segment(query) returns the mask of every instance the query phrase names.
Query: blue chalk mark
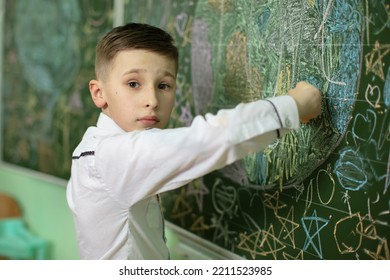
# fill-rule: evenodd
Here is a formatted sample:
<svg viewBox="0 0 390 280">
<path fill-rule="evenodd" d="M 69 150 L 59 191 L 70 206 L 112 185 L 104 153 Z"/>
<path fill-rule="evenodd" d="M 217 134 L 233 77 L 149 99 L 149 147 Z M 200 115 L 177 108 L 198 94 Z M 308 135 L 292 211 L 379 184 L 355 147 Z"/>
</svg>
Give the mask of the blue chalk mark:
<svg viewBox="0 0 390 280">
<path fill-rule="evenodd" d="M 304 217 L 301 218 L 301 222 L 303 227 L 303 229 L 306 235 L 306 239 L 304 245 L 303 250 L 306 251 L 308 250 L 309 246 L 311 246 L 320 258 L 323 259 L 323 256 L 320 235 L 320 231 L 324 229 L 330 221 L 328 219 L 322 218 L 317 216 L 316 210 L 314 210 L 312 216 L 308 216 Z M 304 222 L 308 222 L 308 226 L 306 223 Z"/>
<path fill-rule="evenodd" d="M 361 189 L 366 185 L 368 181 L 368 177 L 364 167 L 363 156 L 356 151 L 349 147 L 347 147 L 340 152 L 340 158 L 335 162 L 334 172 L 337 176 L 338 180 L 343 188 L 353 191 L 357 191 Z"/>
<path fill-rule="evenodd" d="M 331 75 L 331 80 L 345 82 L 345 86 L 333 83 L 330 84 L 327 94 L 329 98 L 329 106 L 332 111 L 332 121 L 339 132 L 343 132 L 347 126 L 350 119 L 348 114 L 344 113 L 352 108 L 355 102 L 355 93 L 360 73 L 360 55 L 362 50 L 360 37 L 362 21 L 362 16 L 357 12 L 359 9 L 359 4 L 349 1 L 335 1 L 332 9 L 326 20 L 325 27 L 328 33 L 328 39 L 337 34 L 342 37 L 342 42 L 339 59 L 340 63 L 338 69 Z M 322 4 L 326 6 L 327 2 Z M 325 8 L 319 8 L 322 10 Z M 318 0 L 317 5 L 319 6 Z"/>
<path fill-rule="evenodd" d="M 271 10 L 267 9 L 266 10 L 262 12 L 259 16 L 256 17 L 256 21 L 259 28 L 259 32 L 261 36 L 267 28 L 269 17 L 270 19 L 270 11 Z"/>
<path fill-rule="evenodd" d="M 372 138 L 373 137 L 377 122 L 377 116 L 375 112 L 371 109 L 367 109 L 366 114 L 364 115 L 360 113 L 357 113 L 354 119 L 352 129 L 353 138 L 359 142 L 368 143 Z M 363 129 L 362 128 L 364 125 L 364 132 L 359 135 L 358 131 Z"/>
<path fill-rule="evenodd" d="M 387 70 L 387 73 L 384 87 L 383 94 L 384 104 L 385 102 L 386 106 L 390 106 L 390 65 Z"/>
</svg>

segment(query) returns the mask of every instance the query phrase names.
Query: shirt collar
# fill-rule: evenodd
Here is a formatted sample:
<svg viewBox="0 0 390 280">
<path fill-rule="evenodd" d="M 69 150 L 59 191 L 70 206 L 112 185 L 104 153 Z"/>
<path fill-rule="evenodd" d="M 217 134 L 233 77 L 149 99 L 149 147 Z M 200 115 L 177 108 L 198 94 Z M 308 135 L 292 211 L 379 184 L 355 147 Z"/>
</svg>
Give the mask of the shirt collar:
<svg viewBox="0 0 390 280">
<path fill-rule="evenodd" d="M 100 129 L 106 130 L 111 132 L 114 133 L 123 133 L 127 132 L 125 131 L 118 126 L 115 122 L 115 121 L 105 114 L 101 112 L 98 119 L 97 123 L 97 127 Z"/>
</svg>

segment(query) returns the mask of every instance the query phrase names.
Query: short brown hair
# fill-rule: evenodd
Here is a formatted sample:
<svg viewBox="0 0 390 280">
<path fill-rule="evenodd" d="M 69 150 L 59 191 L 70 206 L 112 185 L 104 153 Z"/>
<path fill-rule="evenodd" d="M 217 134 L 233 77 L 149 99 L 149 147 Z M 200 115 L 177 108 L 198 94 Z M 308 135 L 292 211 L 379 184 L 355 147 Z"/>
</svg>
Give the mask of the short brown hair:
<svg viewBox="0 0 390 280">
<path fill-rule="evenodd" d="M 176 69 L 178 69 L 178 50 L 174 43 L 174 41 L 170 34 L 159 28 L 147 24 L 137 23 L 128 23 L 126 25 L 115 27 L 102 38 L 101 38 L 96 47 L 95 72 L 97 78 L 100 79 L 107 77 L 108 67 L 119 51 L 135 49 L 142 49 L 154 52 L 173 59 L 176 65 Z"/>
</svg>

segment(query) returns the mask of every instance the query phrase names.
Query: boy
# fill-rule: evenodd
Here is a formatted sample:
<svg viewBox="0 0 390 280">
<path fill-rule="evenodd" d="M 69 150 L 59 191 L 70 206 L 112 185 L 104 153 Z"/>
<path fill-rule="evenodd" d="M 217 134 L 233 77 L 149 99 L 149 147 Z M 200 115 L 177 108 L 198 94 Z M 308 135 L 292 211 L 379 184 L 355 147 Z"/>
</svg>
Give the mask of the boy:
<svg viewBox="0 0 390 280">
<path fill-rule="evenodd" d="M 115 28 L 100 40 L 96 49 L 96 80 L 90 80 L 89 87 L 93 102 L 101 111 L 96 127 L 89 127 L 73 154 L 71 176 L 67 188 L 67 199 L 75 220 L 81 259 L 169 259 L 169 253 L 165 242 L 163 217 L 160 209 L 159 194 L 182 186 L 195 179 L 240 159 L 249 154 L 263 149 L 277 138 L 299 127 L 299 118 L 306 121 L 320 115 L 321 95 L 316 88 L 302 81 L 288 95 L 239 105 L 234 109 L 220 111 L 215 115 L 197 116 L 190 127 L 163 129 L 168 122 L 174 104 L 178 63 L 178 52 L 170 35 L 158 28 L 143 24 L 132 23 Z"/>
</svg>

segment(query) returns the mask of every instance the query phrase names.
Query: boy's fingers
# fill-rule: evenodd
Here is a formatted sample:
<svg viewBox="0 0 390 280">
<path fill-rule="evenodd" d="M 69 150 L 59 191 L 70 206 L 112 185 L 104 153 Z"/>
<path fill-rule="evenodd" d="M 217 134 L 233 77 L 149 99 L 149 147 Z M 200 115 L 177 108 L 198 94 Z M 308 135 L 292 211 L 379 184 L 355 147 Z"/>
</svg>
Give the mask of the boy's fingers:
<svg viewBox="0 0 390 280">
<path fill-rule="evenodd" d="M 300 121 L 302 122 L 300 123 L 308 123 L 309 121 L 309 119 L 303 118 L 302 117 Z"/>
</svg>

